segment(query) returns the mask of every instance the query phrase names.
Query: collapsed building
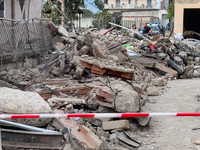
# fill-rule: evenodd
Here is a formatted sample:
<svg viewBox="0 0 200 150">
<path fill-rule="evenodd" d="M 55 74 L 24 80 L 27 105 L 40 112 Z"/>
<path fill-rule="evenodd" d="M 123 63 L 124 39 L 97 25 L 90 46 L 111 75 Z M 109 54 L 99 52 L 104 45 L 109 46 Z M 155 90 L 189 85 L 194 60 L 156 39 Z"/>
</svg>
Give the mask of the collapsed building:
<svg viewBox="0 0 200 150">
<path fill-rule="evenodd" d="M 12 23 L 11 20 L 2 19 L 0 26 L 1 39 L 0 48 L 1 63 L 0 80 L 0 100 L 2 114 L 38 114 L 42 113 L 46 114 L 57 113 L 61 114 L 70 113 L 131 113 L 142 112 L 142 106 L 144 106 L 149 96 L 159 96 L 163 94 L 165 86 L 168 80 L 172 80 L 180 78 L 188 78 L 199 77 L 200 70 L 198 65 L 200 61 L 198 40 L 191 39 L 179 40 L 175 38 L 169 38 L 158 35 L 148 40 L 137 39 L 132 36 L 125 36 L 114 27 L 98 31 L 87 31 L 83 33 L 76 34 L 72 32 L 67 32 L 65 28 L 61 26 L 56 26 L 48 20 L 34 18 Z M 137 149 L 142 146 L 142 139 L 135 135 L 137 128 L 148 126 L 151 118 L 89 118 L 73 117 L 71 118 L 53 118 L 35 119 L 3 120 L 0 124 L 6 128 L 1 129 L 2 135 L 2 144 L 4 148 L 18 149 L 18 148 L 63 149 Z"/>
</svg>

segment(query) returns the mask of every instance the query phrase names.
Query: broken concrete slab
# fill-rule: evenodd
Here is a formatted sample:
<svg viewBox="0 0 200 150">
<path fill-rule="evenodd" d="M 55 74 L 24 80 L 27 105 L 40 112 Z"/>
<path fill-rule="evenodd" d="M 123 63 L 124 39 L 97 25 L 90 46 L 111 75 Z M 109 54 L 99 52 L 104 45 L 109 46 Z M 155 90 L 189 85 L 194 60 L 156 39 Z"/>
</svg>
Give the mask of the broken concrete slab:
<svg viewBox="0 0 200 150">
<path fill-rule="evenodd" d="M 84 54 L 88 54 L 88 53 L 90 49 L 91 48 L 87 46 L 83 46 L 78 53 L 79 57 L 80 56 Z"/>
<path fill-rule="evenodd" d="M 104 130 L 108 130 L 123 129 L 129 129 L 130 128 L 130 124 L 128 120 L 117 120 L 119 121 L 115 121 L 103 122 L 103 127 L 102 125 L 103 129 Z"/>
<path fill-rule="evenodd" d="M 176 77 L 178 76 L 178 72 L 160 63 L 156 63 L 155 68 L 165 73 L 167 73 L 173 75 L 175 77 Z"/>
<path fill-rule="evenodd" d="M 151 86 L 147 88 L 147 92 L 148 96 L 159 96 L 159 91 L 155 86 Z"/>
<path fill-rule="evenodd" d="M 125 89 L 127 90 L 124 90 L 118 93 L 116 98 L 115 103 L 116 111 L 121 112 L 125 112 L 123 113 L 130 112 L 139 112 L 139 105 L 140 107 L 138 93 L 132 90 Z"/>
<path fill-rule="evenodd" d="M 107 54 L 106 49 L 99 43 L 95 41 L 93 43 L 93 53 L 95 57 L 102 58 L 104 59 L 108 57 Z"/>
<path fill-rule="evenodd" d="M 84 71 L 81 67 L 77 66 L 76 68 L 75 75 L 73 76 L 75 79 L 82 78 L 82 76 L 84 72 Z"/>
<path fill-rule="evenodd" d="M 51 21 L 48 25 L 49 27 L 56 36 L 58 34 L 58 30 L 54 23 L 52 22 Z"/>
<path fill-rule="evenodd" d="M 62 36 L 69 37 L 69 35 L 66 29 L 61 25 L 58 27 L 58 33 L 62 35 Z"/>
<path fill-rule="evenodd" d="M 130 59 L 131 57 L 131 59 L 136 61 L 143 65 L 145 67 L 150 68 L 154 68 L 156 63 L 157 63 L 157 60 L 144 57 L 138 56 L 129 56 Z"/>
<path fill-rule="evenodd" d="M 102 126 L 102 121 L 100 119 L 94 118 L 83 118 L 83 120 L 84 120 L 95 126 L 100 127 Z"/>
<path fill-rule="evenodd" d="M 143 87 L 142 85 L 142 90 L 145 91 L 146 91 L 149 85 L 148 83 L 144 83 Z"/>
<path fill-rule="evenodd" d="M 142 85 L 137 84 L 133 84 L 134 88 L 135 91 L 139 94 L 141 94 L 143 90 L 144 89 L 140 86 Z"/>
<path fill-rule="evenodd" d="M 54 51 L 59 51 L 65 48 L 65 45 L 61 42 L 57 42 L 53 45 Z"/>
<path fill-rule="evenodd" d="M 164 79 L 165 78 L 154 78 L 156 79 L 152 79 L 151 83 L 156 86 L 163 86 L 165 82 Z"/>
</svg>

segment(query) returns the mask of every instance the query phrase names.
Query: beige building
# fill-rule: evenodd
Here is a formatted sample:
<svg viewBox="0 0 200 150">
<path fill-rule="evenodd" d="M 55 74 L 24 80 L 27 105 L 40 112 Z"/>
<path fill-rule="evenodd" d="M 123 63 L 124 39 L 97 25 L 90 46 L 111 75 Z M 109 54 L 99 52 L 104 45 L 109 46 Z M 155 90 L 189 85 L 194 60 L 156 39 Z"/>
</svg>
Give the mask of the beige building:
<svg viewBox="0 0 200 150">
<path fill-rule="evenodd" d="M 121 12 L 129 10 L 140 9 L 157 9 L 157 0 L 104 0 L 104 9 L 111 13 L 117 12 Z"/>
<path fill-rule="evenodd" d="M 186 31 L 194 31 L 200 33 L 200 0 L 176 0 L 175 3 L 175 10 L 174 27 L 174 32 L 175 34 L 180 33 L 184 33 Z"/>
</svg>

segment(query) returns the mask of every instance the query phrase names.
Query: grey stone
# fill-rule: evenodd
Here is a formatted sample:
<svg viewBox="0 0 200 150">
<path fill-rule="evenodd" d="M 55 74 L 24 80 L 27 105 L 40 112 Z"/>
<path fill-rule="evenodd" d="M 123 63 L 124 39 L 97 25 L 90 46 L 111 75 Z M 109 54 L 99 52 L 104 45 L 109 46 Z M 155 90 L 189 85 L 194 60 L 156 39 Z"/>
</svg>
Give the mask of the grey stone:
<svg viewBox="0 0 200 150">
<path fill-rule="evenodd" d="M 93 45 L 93 49 L 95 57 L 103 58 L 107 58 L 107 55 L 106 50 L 102 45 L 95 41 L 94 41 Z"/>
<path fill-rule="evenodd" d="M 111 134 L 109 139 L 110 139 L 111 144 L 115 144 L 119 142 L 119 140 L 116 134 L 114 133 Z"/>
<path fill-rule="evenodd" d="M 200 57 L 195 57 L 194 61 L 196 62 L 200 62 Z"/>
<path fill-rule="evenodd" d="M 9 70 L 8 73 L 8 75 L 12 76 L 14 74 L 13 70 Z"/>
<path fill-rule="evenodd" d="M 151 80 L 150 76 L 146 76 L 145 79 L 145 83 L 150 83 L 151 81 Z"/>
<path fill-rule="evenodd" d="M 183 61 L 179 56 L 175 56 L 174 58 L 175 62 L 176 62 L 180 65 L 184 64 L 183 63 Z"/>
<path fill-rule="evenodd" d="M 115 121 L 103 122 L 103 130 L 108 130 L 123 129 L 130 129 L 130 124 L 128 120 L 117 120 L 119 121 Z"/>
<path fill-rule="evenodd" d="M 77 43 L 77 48 L 80 49 L 85 45 L 84 38 L 83 36 L 79 36 L 77 37 L 78 45 Z"/>
<path fill-rule="evenodd" d="M 0 76 L 3 76 L 7 74 L 8 72 L 4 70 L 5 71 L 1 71 L 0 74 Z"/>
<path fill-rule="evenodd" d="M 163 86 L 164 84 L 164 79 L 162 78 L 154 78 L 156 79 L 152 79 L 151 83 L 156 86 Z"/>
<path fill-rule="evenodd" d="M 128 90 L 124 90 L 118 93 L 118 94 L 115 101 L 116 110 L 119 112 L 138 112 L 139 110 L 139 102 L 138 93 L 132 90 L 126 89 Z"/>
<path fill-rule="evenodd" d="M 198 77 L 199 76 L 199 72 L 195 70 L 194 69 L 193 76 L 194 77 Z"/>
<path fill-rule="evenodd" d="M 66 29 L 61 25 L 58 27 L 58 31 L 60 35 L 61 34 L 63 36 L 68 37 L 69 35 Z"/>
<path fill-rule="evenodd" d="M 143 91 L 146 91 L 149 85 L 148 83 L 144 83 L 144 85 L 142 87 Z"/>
<path fill-rule="evenodd" d="M 161 57 L 166 57 L 166 54 L 164 53 L 158 53 L 158 56 Z"/>
<path fill-rule="evenodd" d="M 53 47 L 55 51 L 59 51 L 63 49 L 65 46 L 62 42 L 56 42 L 53 46 Z"/>
<path fill-rule="evenodd" d="M 165 75 L 165 79 L 168 79 L 172 77 L 172 75 L 168 73 L 166 74 Z"/>
<path fill-rule="evenodd" d="M 100 138 L 102 135 L 103 137 L 104 132 L 102 128 L 98 127 L 96 133 L 96 135 Z"/>
<path fill-rule="evenodd" d="M 62 69 L 58 67 L 54 67 L 52 71 L 51 72 L 52 74 L 56 76 L 60 76 L 61 74 Z"/>
<path fill-rule="evenodd" d="M 148 96 L 159 96 L 159 91 L 158 90 L 155 86 L 151 86 L 147 88 L 147 92 Z"/>
<path fill-rule="evenodd" d="M 103 136 L 106 138 L 109 138 L 110 136 L 109 132 L 104 132 Z"/>
<path fill-rule="evenodd" d="M 143 90 L 141 86 L 142 85 L 137 84 L 133 84 L 134 88 L 135 91 L 139 94 L 141 94 Z"/>
<path fill-rule="evenodd" d="M 84 71 L 81 67 L 77 66 L 76 69 L 75 75 L 72 77 L 77 78 L 82 78 L 83 73 Z"/>
<path fill-rule="evenodd" d="M 66 109 L 71 110 L 73 110 L 73 105 L 71 104 L 67 105 L 66 104 Z"/>
<path fill-rule="evenodd" d="M 61 35 L 58 35 L 52 38 L 52 45 L 56 44 L 58 42 L 63 42 L 63 41 L 60 36 Z"/>
<path fill-rule="evenodd" d="M 87 121 L 91 124 L 95 126 L 101 127 L 102 125 L 102 121 L 100 119 L 94 118 L 82 118 Z"/>
<path fill-rule="evenodd" d="M 80 50 L 78 54 L 80 56 L 84 54 L 87 54 L 89 52 L 90 48 L 87 46 L 83 46 Z"/>
</svg>

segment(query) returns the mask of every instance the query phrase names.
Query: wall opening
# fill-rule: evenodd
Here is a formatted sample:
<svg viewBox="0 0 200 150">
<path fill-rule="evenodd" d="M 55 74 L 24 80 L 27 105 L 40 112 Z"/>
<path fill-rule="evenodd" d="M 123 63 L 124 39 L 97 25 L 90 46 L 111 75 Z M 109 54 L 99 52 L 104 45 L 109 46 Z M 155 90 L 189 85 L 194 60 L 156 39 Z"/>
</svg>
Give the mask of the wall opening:
<svg viewBox="0 0 200 150">
<path fill-rule="evenodd" d="M 0 17 L 3 18 L 4 16 L 4 1 L 0 2 Z"/>
<path fill-rule="evenodd" d="M 200 9 L 184 9 L 184 18 L 183 25 L 184 23 L 183 33 L 185 33 L 187 31 L 193 31 L 199 33 L 200 33 Z M 196 35 L 198 34 L 193 34 L 193 36 L 190 35 L 191 38 L 200 39 L 200 36 Z"/>
</svg>

